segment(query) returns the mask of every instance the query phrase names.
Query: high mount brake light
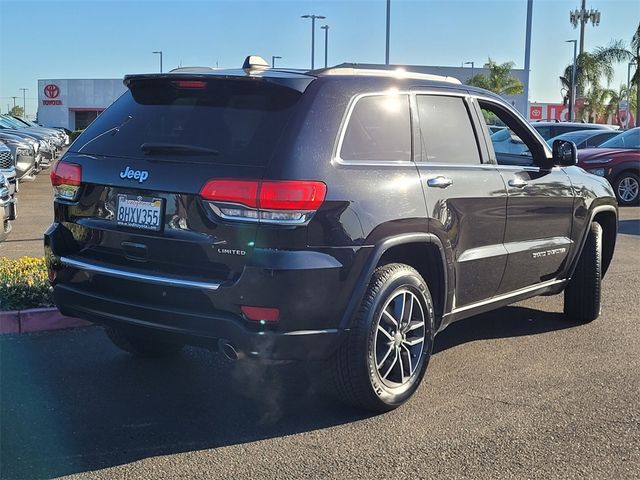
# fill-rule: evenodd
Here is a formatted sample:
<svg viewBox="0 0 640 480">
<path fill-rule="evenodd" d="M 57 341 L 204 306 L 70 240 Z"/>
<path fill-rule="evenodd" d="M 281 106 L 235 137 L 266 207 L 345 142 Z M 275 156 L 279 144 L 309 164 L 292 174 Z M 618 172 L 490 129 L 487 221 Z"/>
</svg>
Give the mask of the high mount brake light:
<svg viewBox="0 0 640 480">
<path fill-rule="evenodd" d="M 179 88 L 196 89 L 202 89 L 206 87 L 207 83 L 203 81 L 181 80 L 177 81 L 174 81 L 170 83 Z"/>
<path fill-rule="evenodd" d="M 54 165 L 50 174 L 51 183 L 54 189 L 55 195 L 57 198 L 74 201 L 79 191 L 82 179 L 82 169 L 80 165 L 73 163 L 58 161 Z"/>
<path fill-rule="evenodd" d="M 210 206 L 215 213 L 223 218 L 267 223 L 286 224 L 298 224 L 305 223 L 313 212 L 319 208 L 326 196 L 326 186 L 323 182 L 304 180 L 293 180 L 271 181 L 224 179 L 211 179 L 201 189 L 200 196 L 208 201 Z"/>
</svg>

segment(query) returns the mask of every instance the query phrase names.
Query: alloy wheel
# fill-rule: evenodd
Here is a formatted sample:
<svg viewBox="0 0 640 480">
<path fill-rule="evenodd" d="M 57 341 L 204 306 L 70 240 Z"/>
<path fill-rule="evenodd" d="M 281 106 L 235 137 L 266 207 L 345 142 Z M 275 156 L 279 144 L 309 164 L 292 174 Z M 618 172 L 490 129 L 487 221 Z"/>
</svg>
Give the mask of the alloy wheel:
<svg viewBox="0 0 640 480">
<path fill-rule="evenodd" d="M 423 308 L 417 296 L 406 288 L 396 292 L 386 303 L 382 309 L 377 321 L 374 345 L 376 369 L 380 379 L 385 385 L 394 388 L 404 385 L 411 380 L 413 376 L 419 369 L 425 344 L 425 316 Z"/>
<path fill-rule="evenodd" d="M 617 191 L 619 198 L 625 202 L 631 202 L 635 200 L 638 196 L 639 190 L 639 185 L 638 181 L 634 178 L 630 177 L 625 177 L 619 182 L 618 186 Z"/>
</svg>

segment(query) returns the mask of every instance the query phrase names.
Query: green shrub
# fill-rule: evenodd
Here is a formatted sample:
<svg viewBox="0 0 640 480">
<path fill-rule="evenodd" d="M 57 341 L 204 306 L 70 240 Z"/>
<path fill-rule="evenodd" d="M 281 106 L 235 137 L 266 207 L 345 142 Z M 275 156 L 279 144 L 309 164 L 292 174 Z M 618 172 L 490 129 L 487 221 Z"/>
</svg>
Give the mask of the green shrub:
<svg viewBox="0 0 640 480">
<path fill-rule="evenodd" d="M 23 257 L 17 260 L 12 260 L 5 257 L 0 257 L 0 310 L 18 310 L 32 308 L 53 306 L 52 290 L 49 284 L 45 258 Z"/>
<path fill-rule="evenodd" d="M 70 137 L 70 143 L 71 143 L 85 130 L 75 130 L 70 134 L 69 139 Z"/>
</svg>

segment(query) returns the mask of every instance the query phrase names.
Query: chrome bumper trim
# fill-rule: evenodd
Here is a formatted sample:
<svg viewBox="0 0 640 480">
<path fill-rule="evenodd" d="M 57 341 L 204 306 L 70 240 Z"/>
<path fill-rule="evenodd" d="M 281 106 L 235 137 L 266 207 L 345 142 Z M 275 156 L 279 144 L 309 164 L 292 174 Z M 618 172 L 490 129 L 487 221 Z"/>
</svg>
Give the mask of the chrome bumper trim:
<svg viewBox="0 0 640 480">
<path fill-rule="evenodd" d="M 220 287 L 220 283 L 204 282 L 188 280 L 170 277 L 144 274 L 136 272 L 117 269 L 94 264 L 77 260 L 67 257 L 61 257 L 60 261 L 63 265 L 99 274 L 159 285 L 171 286 L 211 290 L 216 290 Z"/>
</svg>

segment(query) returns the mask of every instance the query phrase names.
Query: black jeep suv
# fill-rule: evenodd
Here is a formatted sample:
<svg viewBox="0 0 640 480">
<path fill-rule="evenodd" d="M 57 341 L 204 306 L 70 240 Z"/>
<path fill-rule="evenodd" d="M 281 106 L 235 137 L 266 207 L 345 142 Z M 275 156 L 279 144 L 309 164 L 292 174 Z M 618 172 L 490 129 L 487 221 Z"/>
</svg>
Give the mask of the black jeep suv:
<svg viewBox="0 0 640 480">
<path fill-rule="evenodd" d="M 55 219 L 44 239 L 56 304 L 62 313 L 103 324 L 115 345 L 140 356 L 176 353 L 184 343 L 221 349 L 228 357 L 264 360 L 328 360 L 338 392 L 349 402 L 378 412 L 399 406 L 415 392 L 427 368 L 435 335 L 452 322 L 533 296 L 565 293 L 565 313 L 576 321 L 589 322 L 599 316 L 601 280 L 613 256 L 617 230 L 617 204 L 609 183 L 576 167 L 575 145 L 559 140 L 552 151 L 527 121 L 499 97 L 448 78 L 398 71 L 333 68 L 306 72 L 269 69 L 249 58 L 240 70 L 181 69 L 169 73 L 125 76 L 126 92 L 88 127 L 50 173 L 55 192 Z M 484 117 L 496 115 L 529 149 L 520 155 L 494 150 Z"/>
</svg>

